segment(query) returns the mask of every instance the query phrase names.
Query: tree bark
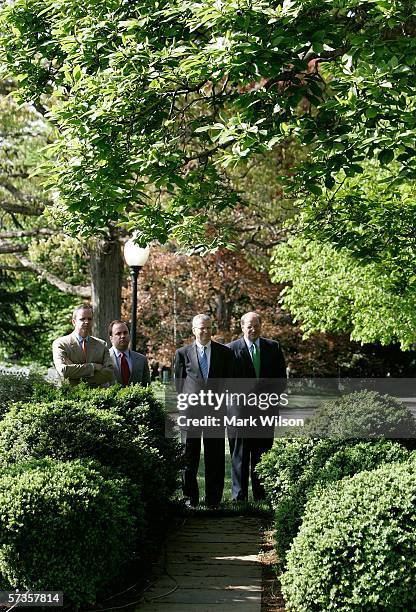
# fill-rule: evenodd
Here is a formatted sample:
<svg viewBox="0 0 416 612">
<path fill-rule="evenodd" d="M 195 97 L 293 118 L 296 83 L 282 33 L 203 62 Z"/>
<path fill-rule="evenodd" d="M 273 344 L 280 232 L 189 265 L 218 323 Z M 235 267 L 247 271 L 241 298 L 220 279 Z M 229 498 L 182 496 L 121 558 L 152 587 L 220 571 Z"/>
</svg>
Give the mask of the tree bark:
<svg viewBox="0 0 416 612">
<path fill-rule="evenodd" d="M 112 230 L 109 239 L 97 240 L 93 246 L 91 253 L 91 283 L 92 305 L 94 310 L 93 327 L 93 334 L 98 337 L 103 339 L 108 340 L 107 328 L 110 322 L 115 319 L 119 319 L 121 315 L 121 293 L 123 269 L 124 265 L 121 253 L 121 245 L 116 231 Z"/>
<path fill-rule="evenodd" d="M 0 208 L 7 212 L 14 214 L 20 214 L 30 216 L 39 216 L 42 212 L 43 209 L 39 208 L 31 207 L 24 205 L 6 201 L 0 201 Z"/>
<path fill-rule="evenodd" d="M 216 317 L 218 332 L 225 331 L 230 331 L 231 315 L 228 303 L 224 294 L 222 293 L 218 293 L 215 298 L 216 306 Z"/>
</svg>

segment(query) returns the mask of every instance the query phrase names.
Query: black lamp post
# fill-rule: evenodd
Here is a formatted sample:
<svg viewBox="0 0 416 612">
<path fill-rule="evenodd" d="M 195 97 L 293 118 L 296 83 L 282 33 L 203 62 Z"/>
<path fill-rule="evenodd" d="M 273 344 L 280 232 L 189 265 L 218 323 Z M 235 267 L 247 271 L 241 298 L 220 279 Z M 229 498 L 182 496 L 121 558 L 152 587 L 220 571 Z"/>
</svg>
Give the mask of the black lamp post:
<svg viewBox="0 0 416 612">
<path fill-rule="evenodd" d="M 135 238 L 134 237 L 125 243 L 124 250 L 124 257 L 126 262 L 129 267 L 132 280 L 132 298 L 131 321 L 131 350 L 136 351 L 137 331 L 136 321 L 137 317 L 137 281 L 140 270 L 145 264 L 147 262 L 149 255 L 149 247 L 141 248 L 134 242 Z"/>
</svg>

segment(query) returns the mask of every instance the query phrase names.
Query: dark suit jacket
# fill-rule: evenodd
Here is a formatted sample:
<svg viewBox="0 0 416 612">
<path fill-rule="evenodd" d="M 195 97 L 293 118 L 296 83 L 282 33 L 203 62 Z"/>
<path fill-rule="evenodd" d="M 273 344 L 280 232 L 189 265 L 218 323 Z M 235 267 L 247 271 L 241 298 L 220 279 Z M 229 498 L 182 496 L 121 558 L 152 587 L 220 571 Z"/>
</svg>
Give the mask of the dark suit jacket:
<svg viewBox="0 0 416 612">
<path fill-rule="evenodd" d="M 284 356 L 280 346 L 279 342 L 261 337 L 259 338 L 260 349 L 260 379 L 286 379 L 286 366 Z M 226 345 L 232 350 L 234 356 L 235 370 L 235 378 L 256 378 L 255 371 L 251 356 L 247 347 L 244 336 Z"/>
<path fill-rule="evenodd" d="M 251 356 L 243 336 L 227 345 L 232 351 L 234 358 L 234 378 L 233 391 L 247 394 L 254 393 L 258 395 L 265 393 L 281 394 L 286 389 L 286 366 L 284 356 L 280 346 L 279 342 L 261 337 L 259 342 L 260 348 L 260 374 L 257 381 L 255 371 Z M 229 415 L 234 415 L 243 417 L 247 417 L 251 415 L 256 416 L 258 413 L 255 408 L 248 406 L 232 406 L 229 410 Z M 263 414 L 273 413 L 278 415 L 278 406 L 267 410 Z"/>
<path fill-rule="evenodd" d="M 174 366 L 175 386 L 177 393 L 199 393 L 202 389 L 221 392 L 226 388 L 227 380 L 232 376 L 233 370 L 233 360 L 231 350 L 226 346 L 211 340 L 211 348 L 210 365 L 207 382 L 203 378 L 198 359 L 196 343 L 194 342 L 177 350 L 175 355 Z M 220 416 L 220 411 L 214 413 L 210 408 L 200 407 L 199 416 L 202 410 L 204 414 L 211 414 L 214 416 Z M 198 415 L 198 406 L 191 412 Z M 192 417 L 191 413 L 188 409 L 187 414 Z"/>
<path fill-rule="evenodd" d="M 132 368 L 128 384 L 134 384 L 139 383 L 145 386 L 150 385 L 150 372 L 147 358 L 142 354 L 131 350 L 130 353 L 132 364 Z M 114 369 L 115 381 L 122 384 L 122 380 L 117 361 L 117 357 L 113 347 L 110 347 L 110 354 Z"/>
</svg>

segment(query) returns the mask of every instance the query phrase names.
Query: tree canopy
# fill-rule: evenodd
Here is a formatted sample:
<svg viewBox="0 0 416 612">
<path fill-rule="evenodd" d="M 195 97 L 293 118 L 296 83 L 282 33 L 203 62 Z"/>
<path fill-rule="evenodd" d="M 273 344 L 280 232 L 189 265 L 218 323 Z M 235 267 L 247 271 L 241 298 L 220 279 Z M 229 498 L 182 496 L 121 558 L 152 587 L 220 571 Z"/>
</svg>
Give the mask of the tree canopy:
<svg viewBox="0 0 416 612">
<path fill-rule="evenodd" d="M 300 321 L 306 338 L 316 331 L 349 332 L 352 340 L 368 343 L 380 341 L 383 345 L 399 341 L 403 349 L 409 349 L 415 341 L 416 315 L 415 309 L 416 295 L 415 285 L 405 287 L 399 292 L 392 282 L 390 274 L 375 264 L 363 265 L 351 256 L 347 249 L 336 251 L 332 246 L 298 237 L 289 240 L 286 244 L 276 247 L 272 261 L 271 271 L 272 279 L 276 282 L 292 281 L 283 292 L 285 305 L 293 315 L 295 321 Z"/>
<path fill-rule="evenodd" d="M 256 154 L 270 150 L 293 138 L 308 149 L 308 158 L 292 176 L 293 185 L 302 202 L 308 194 L 327 197 L 326 218 L 330 220 L 331 196 L 345 178 L 361 173 L 364 158 L 374 158 L 384 169 L 386 190 L 415 177 L 415 114 L 416 13 L 411 0 L 285 0 L 281 3 L 264 0 L 145 1 L 105 0 L 16 0 L 4 7 L 1 30 L 2 58 L 11 74 L 19 81 L 21 97 L 34 102 L 58 128 L 58 141 L 50 148 L 49 179 L 57 194 L 57 205 L 67 212 L 67 225 L 96 230 L 111 221 L 122 221 L 141 229 L 145 239 L 157 237 L 164 243 L 169 235 L 189 244 L 208 239 L 203 225 L 212 210 L 244 202 L 244 195 L 230 185 L 229 169 Z M 228 240 L 223 232 L 209 235 L 212 246 Z M 149 196 L 148 184 L 157 188 Z"/>
<path fill-rule="evenodd" d="M 416 168 L 416 10 L 412 0 L 206 0 L 197 3 L 184 0 L 15 0 L 4 4 L 0 25 L 0 53 L 6 72 L 18 81 L 21 100 L 30 101 L 48 118 L 57 132 L 42 171 L 54 195 L 54 205 L 65 227 L 79 234 L 106 232 L 110 224 L 122 224 L 126 230 L 139 229 L 143 241 L 172 239 L 195 248 L 226 246 L 233 237 L 232 223 L 215 223 L 225 210 L 247 206 L 249 197 L 236 178 L 236 171 L 258 156 L 284 149 L 293 142 L 300 153 L 286 171 L 285 194 L 290 193 L 300 213 L 294 224 L 300 237 L 277 253 L 275 262 L 282 262 L 275 279 L 298 281 L 305 294 L 301 299 L 295 285 L 286 292 L 287 302 L 309 330 L 331 327 L 349 329 L 359 340 L 400 338 L 403 346 L 410 346 L 414 324 L 410 306 L 414 291 L 414 199 Z M 390 304 L 383 312 L 391 324 L 384 328 L 369 300 L 348 297 L 349 307 L 335 314 L 336 306 L 344 302 L 340 294 L 327 313 L 303 307 L 314 286 L 314 266 L 325 255 L 329 274 L 320 285 L 324 302 L 334 294 L 331 284 L 345 266 L 351 282 L 359 282 L 376 304 Z M 287 257 L 297 249 L 297 270 Z M 302 259 L 302 248 L 309 254 L 308 266 Z"/>
</svg>

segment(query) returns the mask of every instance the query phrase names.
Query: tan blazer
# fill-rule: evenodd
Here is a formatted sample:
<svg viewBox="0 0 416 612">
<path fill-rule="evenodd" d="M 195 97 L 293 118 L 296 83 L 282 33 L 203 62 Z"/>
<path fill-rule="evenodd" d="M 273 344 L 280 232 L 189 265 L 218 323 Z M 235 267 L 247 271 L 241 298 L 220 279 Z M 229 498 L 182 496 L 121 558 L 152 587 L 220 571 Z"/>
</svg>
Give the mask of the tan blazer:
<svg viewBox="0 0 416 612">
<path fill-rule="evenodd" d="M 87 354 L 85 356 L 83 351 L 74 332 L 66 336 L 56 339 L 53 343 L 52 347 L 54 364 L 58 373 L 63 379 L 67 379 L 71 385 L 76 385 L 82 380 L 92 387 L 104 386 L 109 383 L 113 384 L 114 374 L 112 361 L 107 347 L 105 341 L 94 337 L 90 336 L 87 345 Z M 94 369 L 93 363 L 103 364 L 103 368 L 99 371 Z"/>
</svg>

